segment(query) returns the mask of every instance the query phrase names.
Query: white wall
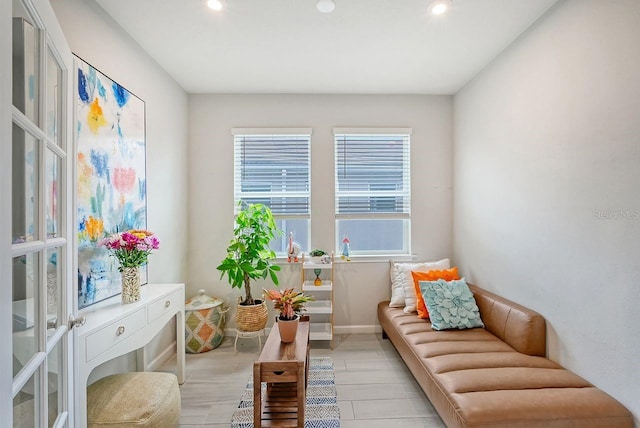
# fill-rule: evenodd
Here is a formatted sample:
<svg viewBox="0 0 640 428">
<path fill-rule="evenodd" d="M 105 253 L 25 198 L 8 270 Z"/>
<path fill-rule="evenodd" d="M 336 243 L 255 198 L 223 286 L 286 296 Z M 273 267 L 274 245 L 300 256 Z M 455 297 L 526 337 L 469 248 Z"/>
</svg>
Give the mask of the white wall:
<svg viewBox="0 0 640 428">
<path fill-rule="evenodd" d="M 640 3 L 636 0 L 576 0 L 559 2 L 547 15 L 502 54 L 454 98 L 454 258 L 468 280 L 541 312 L 548 320 L 549 357 L 576 372 L 624 403 L 638 419 L 640 415 L 640 333 L 640 310 L 640 114 Z"/>
<path fill-rule="evenodd" d="M 156 233 L 161 241 L 161 248 L 150 257 L 149 282 L 185 282 L 186 273 L 187 165 L 187 95 L 183 89 L 92 0 L 51 0 L 52 5 L 72 51 L 102 72 L 145 101 L 146 116 L 147 170 L 147 191 L 148 199 L 147 212 L 148 228 Z M 171 328 L 167 328 L 148 348 L 151 360 L 175 339 L 171 333 Z M 131 357 L 128 364 L 133 364 Z"/>
<path fill-rule="evenodd" d="M 200 288 L 234 306 L 240 293 L 221 280 L 216 267 L 226 254 L 225 250 L 232 235 L 233 217 L 233 142 L 231 127 L 312 127 L 312 247 L 334 248 L 334 214 L 333 127 L 411 127 L 412 185 L 412 248 L 419 259 L 431 259 L 451 256 L 452 213 L 451 172 L 452 156 L 452 98 L 448 96 L 306 95 L 215 95 L 190 95 L 189 100 L 189 183 L 189 281 L 186 294 L 193 295 Z M 335 325 L 348 328 L 339 331 L 371 331 L 376 323 L 376 304 L 390 296 L 388 261 L 375 263 L 352 262 L 336 266 Z M 288 265 L 281 276 L 282 285 L 299 285 L 299 271 Z M 262 283 L 254 286 L 254 296 L 261 291 Z M 233 309 L 228 319 L 233 320 Z"/>
</svg>

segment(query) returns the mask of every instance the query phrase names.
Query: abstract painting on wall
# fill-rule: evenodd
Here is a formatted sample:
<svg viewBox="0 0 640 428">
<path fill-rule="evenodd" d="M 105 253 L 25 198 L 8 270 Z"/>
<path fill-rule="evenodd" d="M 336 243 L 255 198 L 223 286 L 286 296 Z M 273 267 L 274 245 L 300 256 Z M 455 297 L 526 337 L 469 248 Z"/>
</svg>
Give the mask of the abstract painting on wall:
<svg viewBox="0 0 640 428">
<path fill-rule="evenodd" d="M 146 229 L 146 176 L 145 107 L 144 102 L 76 56 L 75 61 L 75 136 L 77 144 L 78 178 L 77 188 L 78 222 L 78 291 L 79 307 L 82 308 L 120 293 L 121 283 L 117 260 L 109 255 L 106 249 L 98 244 L 107 235 L 132 229 Z M 141 269 L 142 283 L 146 283 L 146 269 Z"/>
</svg>

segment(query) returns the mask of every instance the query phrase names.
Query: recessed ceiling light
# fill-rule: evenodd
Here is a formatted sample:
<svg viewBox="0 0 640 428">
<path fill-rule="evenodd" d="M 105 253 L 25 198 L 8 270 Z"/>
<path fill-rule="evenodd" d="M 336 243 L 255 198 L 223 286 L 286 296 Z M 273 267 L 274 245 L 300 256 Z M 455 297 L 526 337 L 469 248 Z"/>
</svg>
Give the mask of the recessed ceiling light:
<svg viewBox="0 0 640 428">
<path fill-rule="evenodd" d="M 318 0 L 316 6 L 319 11 L 325 13 L 331 13 L 335 8 L 335 4 L 333 0 Z"/>
<path fill-rule="evenodd" d="M 223 9 L 223 4 L 221 0 L 208 0 L 207 3 L 208 7 L 216 11 L 219 11 Z"/>
<path fill-rule="evenodd" d="M 435 0 L 430 3 L 428 8 L 430 13 L 434 15 L 441 15 L 447 12 L 448 10 L 451 6 L 451 0 Z"/>
</svg>

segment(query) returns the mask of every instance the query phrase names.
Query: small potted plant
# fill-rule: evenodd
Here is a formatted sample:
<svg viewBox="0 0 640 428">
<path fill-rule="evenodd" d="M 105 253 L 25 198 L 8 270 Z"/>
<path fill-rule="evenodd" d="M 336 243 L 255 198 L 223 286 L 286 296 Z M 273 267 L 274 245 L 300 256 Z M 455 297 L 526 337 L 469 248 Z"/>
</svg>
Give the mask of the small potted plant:
<svg viewBox="0 0 640 428">
<path fill-rule="evenodd" d="M 321 249 L 313 249 L 313 250 L 309 252 L 310 260 L 311 263 L 318 264 L 322 263 L 323 256 L 325 256 L 329 253 Z"/>
<path fill-rule="evenodd" d="M 288 288 L 281 292 L 277 290 L 269 290 L 263 289 L 266 299 L 274 302 L 274 309 L 279 311 L 279 315 L 276 319 L 282 342 L 287 343 L 293 342 L 295 339 L 300 318 L 302 312 L 306 303 L 315 300 L 313 296 L 307 296 L 300 292 L 295 291 L 294 288 Z"/>
</svg>

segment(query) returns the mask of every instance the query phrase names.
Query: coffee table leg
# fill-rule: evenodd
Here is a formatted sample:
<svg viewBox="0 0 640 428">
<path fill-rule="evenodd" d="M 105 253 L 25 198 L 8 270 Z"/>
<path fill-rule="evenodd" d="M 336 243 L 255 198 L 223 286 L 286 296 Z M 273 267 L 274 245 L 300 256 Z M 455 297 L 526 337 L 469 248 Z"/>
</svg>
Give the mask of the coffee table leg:
<svg viewBox="0 0 640 428">
<path fill-rule="evenodd" d="M 297 424 L 298 428 L 304 428 L 305 422 L 305 415 L 306 393 L 305 368 L 305 364 L 301 362 L 298 364 L 297 387 L 297 399 L 298 405 Z"/>
<path fill-rule="evenodd" d="M 310 345 L 307 345 L 307 350 L 305 362 L 305 389 L 308 385 L 308 377 L 310 361 Z M 306 392 L 305 395 L 306 397 Z"/>
<path fill-rule="evenodd" d="M 255 361 L 253 369 L 253 383 L 254 395 L 253 399 L 254 417 L 254 428 L 261 428 L 261 412 L 262 408 L 261 385 L 261 376 L 260 363 L 256 362 Z"/>
</svg>

